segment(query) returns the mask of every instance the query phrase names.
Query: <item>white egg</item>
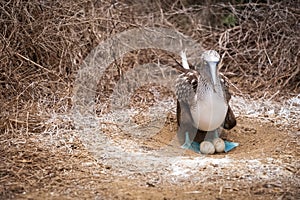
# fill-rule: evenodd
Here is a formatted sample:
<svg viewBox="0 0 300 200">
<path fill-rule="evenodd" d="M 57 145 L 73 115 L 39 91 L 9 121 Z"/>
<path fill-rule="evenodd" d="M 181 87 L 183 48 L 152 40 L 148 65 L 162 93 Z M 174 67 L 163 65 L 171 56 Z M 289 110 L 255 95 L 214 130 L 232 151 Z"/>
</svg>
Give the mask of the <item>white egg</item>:
<svg viewBox="0 0 300 200">
<path fill-rule="evenodd" d="M 203 141 L 200 145 L 200 152 L 203 154 L 214 154 L 215 152 L 215 148 L 213 144 L 211 142 L 207 141 Z"/>
<path fill-rule="evenodd" d="M 213 141 L 213 144 L 215 148 L 216 152 L 221 153 L 219 152 L 224 152 L 225 148 L 225 141 L 224 143 L 223 139 L 219 138 L 215 138 Z"/>
</svg>

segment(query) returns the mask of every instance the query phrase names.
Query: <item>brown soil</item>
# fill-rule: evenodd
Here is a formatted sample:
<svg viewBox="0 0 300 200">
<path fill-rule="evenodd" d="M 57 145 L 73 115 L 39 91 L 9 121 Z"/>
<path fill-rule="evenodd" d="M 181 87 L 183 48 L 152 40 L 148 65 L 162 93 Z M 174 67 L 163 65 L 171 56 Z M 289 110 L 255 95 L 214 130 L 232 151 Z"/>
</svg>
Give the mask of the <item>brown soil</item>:
<svg viewBox="0 0 300 200">
<path fill-rule="evenodd" d="M 187 162 L 199 159 L 199 166 L 192 168 L 193 173 L 169 171 L 165 168 L 157 168 L 154 172 L 144 173 L 137 170 L 132 173 L 119 174 L 117 169 L 123 167 L 119 165 L 106 165 L 93 157 L 76 137 L 65 144 L 45 145 L 32 135 L 24 136 L 23 140 L 14 140 L 12 135 L 1 142 L 1 151 L 6 157 L 1 159 L 1 185 L 0 189 L 1 199 L 111 199 L 237 199 L 296 199 L 300 197 L 299 188 L 299 139 L 296 130 L 292 131 L 282 130 L 270 122 L 264 122 L 251 118 L 239 117 L 237 126 L 223 136 L 240 144 L 237 148 L 230 152 L 226 153 L 204 156 L 188 151 L 181 155 L 183 160 Z M 169 143 L 170 135 L 166 137 L 158 136 L 140 142 L 141 147 L 149 151 L 160 146 L 164 143 Z M 164 128 L 163 132 L 175 133 L 173 127 L 177 124 L 172 122 Z M 202 159 L 208 161 L 204 164 L 200 164 Z M 228 158 L 229 162 L 222 162 Z"/>
</svg>

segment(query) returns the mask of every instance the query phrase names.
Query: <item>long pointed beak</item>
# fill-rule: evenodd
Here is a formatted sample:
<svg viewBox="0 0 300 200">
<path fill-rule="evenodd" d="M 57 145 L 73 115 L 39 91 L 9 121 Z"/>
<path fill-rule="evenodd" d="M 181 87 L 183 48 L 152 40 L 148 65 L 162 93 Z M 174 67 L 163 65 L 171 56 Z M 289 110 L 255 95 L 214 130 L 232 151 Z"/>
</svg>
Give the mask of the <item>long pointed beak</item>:
<svg viewBox="0 0 300 200">
<path fill-rule="evenodd" d="M 217 64 L 219 63 L 215 62 L 211 62 L 207 63 L 209 64 L 210 71 L 213 83 L 213 87 L 215 91 L 215 85 L 217 85 Z"/>
</svg>

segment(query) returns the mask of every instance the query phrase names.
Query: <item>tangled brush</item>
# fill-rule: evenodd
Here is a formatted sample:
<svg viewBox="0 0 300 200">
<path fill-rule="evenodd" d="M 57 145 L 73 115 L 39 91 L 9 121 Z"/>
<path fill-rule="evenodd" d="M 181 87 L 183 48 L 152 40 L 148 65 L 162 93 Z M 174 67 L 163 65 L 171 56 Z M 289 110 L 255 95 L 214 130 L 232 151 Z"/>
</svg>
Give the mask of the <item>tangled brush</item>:
<svg viewBox="0 0 300 200">
<path fill-rule="evenodd" d="M 206 48 L 215 49 L 224 57 L 221 70 L 239 92 L 249 94 L 253 97 L 281 97 L 277 94 L 296 94 L 300 93 L 299 36 L 299 24 L 300 10 L 295 1 L 289 1 L 265 3 L 219 3 L 214 2 L 198 4 L 192 1 L 177 1 L 139 2 L 119 1 L 114 3 L 108 2 L 95 3 L 89 0 L 81 1 L 42 1 L 36 0 L 30 1 L 19 0 L 0 3 L 0 37 L 1 52 L 0 57 L 0 102 L 2 106 L 0 121 L 0 130 L 10 130 L 21 127 L 39 132 L 42 128 L 42 121 L 48 118 L 51 113 L 63 113 L 69 110 L 72 105 L 72 88 L 75 75 L 86 55 L 102 41 L 115 34 L 131 28 L 156 26 L 174 28 L 198 41 Z"/>
</svg>

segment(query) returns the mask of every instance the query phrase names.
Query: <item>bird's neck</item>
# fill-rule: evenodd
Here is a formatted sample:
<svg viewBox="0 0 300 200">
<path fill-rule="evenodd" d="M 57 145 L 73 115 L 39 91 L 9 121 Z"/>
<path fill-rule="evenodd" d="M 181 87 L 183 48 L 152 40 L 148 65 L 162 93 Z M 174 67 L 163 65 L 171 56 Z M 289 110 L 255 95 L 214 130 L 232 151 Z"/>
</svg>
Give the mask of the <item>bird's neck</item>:
<svg viewBox="0 0 300 200">
<path fill-rule="evenodd" d="M 224 96 L 224 93 L 221 84 L 220 79 L 217 75 L 216 82 L 216 84 L 214 84 L 211 78 L 212 77 L 204 76 L 203 77 L 199 77 L 197 91 L 198 101 L 200 98 L 200 101 L 204 97 L 210 94 L 215 93 L 219 96 L 222 97 Z"/>
</svg>

